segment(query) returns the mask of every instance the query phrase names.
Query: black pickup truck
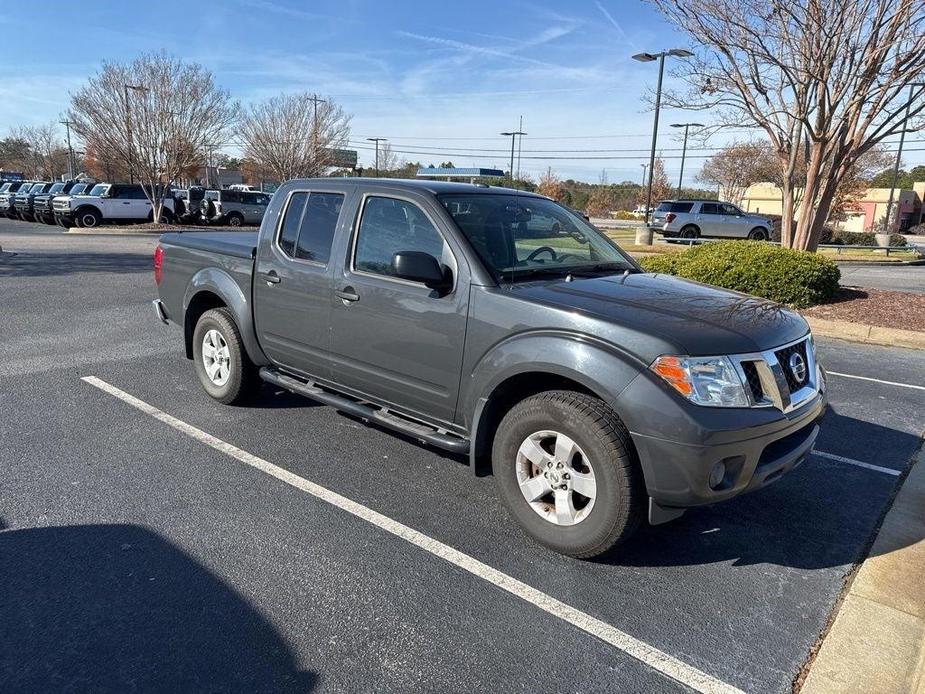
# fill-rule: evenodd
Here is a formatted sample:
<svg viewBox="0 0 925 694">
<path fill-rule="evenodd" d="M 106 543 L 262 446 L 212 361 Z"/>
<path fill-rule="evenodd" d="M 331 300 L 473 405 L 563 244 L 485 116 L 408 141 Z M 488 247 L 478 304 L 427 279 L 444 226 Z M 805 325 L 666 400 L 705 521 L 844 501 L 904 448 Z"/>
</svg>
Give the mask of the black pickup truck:
<svg viewBox="0 0 925 694">
<path fill-rule="evenodd" d="M 155 255 L 158 318 L 181 325 L 186 352 L 206 392 L 221 403 L 244 403 L 262 380 L 467 457 L 474 471 L 493 472 L 511 515 L 536 539 L 557 551 L 584 558 L 602 554 L 630 535 L 643 519 L 657 524 L 680 516 L 687 507 L 722 501 L 770 483 L 808 458 L 825 408 L 825 380 L 807 324 L 799 315 L 766 301 L 664 275 L 648 274 L 582 217 L 541 195 L 475 185 L 375 179 L 317 179 L 288 181 L 274 196 L 258 233 L 173 233 L 162 236 Z"/>
</svg>

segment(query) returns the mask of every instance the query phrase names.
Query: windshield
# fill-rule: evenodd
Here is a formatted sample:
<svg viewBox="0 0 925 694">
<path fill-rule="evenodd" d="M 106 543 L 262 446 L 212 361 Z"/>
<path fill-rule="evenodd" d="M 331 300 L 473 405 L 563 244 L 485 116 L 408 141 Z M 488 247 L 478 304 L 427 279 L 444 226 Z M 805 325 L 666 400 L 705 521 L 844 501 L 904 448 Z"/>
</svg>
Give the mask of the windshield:
<svg viewBox="0 0 925 694">
<path fill-rule="evenodd" d="M 56 193 L 64 188 L 65 184 L 63 182 L 59 182 L 52 185 L 47 192 L 50 193 Z"/>
<path fill-rule="evenodd" d="M 47 184 L 43 183 L 36 183 L 29 189 L 28 193 L 35 193 L 42 192 Z"/>
<path fill-rule="evenodd" d="M 543 274 L 559 275 L 637 271 L 637 266 L 606 237 L 576 214 L 548 199 L 530 196 L 495 194 L 447 194 L 438 197 L 481 258 L 497 278 L 511 281 Z"/>
<path fill-rule="evenodd" d="M 88 194 L 91 196 L 100 196 L 108 190 L 110 186 L 107 184 L 99 184 L 94 186 Z"/>
<path fill-rule="evenodd" d="M 88 186 L 82 183 L 78 183 L 73 186 L 69 192 L 70 195 L 78 195 L 84 193 Z"/>
<path fill-rule="evenodd" d="M 12 184 L 8 182 L 3 184 L 0 187 L 0 193 L 5 192 L 9 190 Z"/>
</svg>

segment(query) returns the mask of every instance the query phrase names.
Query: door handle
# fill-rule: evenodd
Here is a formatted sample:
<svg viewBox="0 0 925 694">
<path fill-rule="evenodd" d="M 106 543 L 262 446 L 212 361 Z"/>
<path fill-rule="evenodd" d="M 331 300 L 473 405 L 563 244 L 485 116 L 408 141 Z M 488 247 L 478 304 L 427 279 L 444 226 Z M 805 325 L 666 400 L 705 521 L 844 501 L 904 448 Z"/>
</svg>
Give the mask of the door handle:
<svg viewBox="0 0 925 694">
<path fill-rule="evenodd" d="M 270 271 L 263 274 L 263 278 L 267 283 L 269 285 L 278 284 L 282 281 L 278 274 L 274 270 L 270 270 Z"/>
<path fill-rule="evenodd" d="M 335 290 L 334 294 L 339 298 L 347 305 L 360 299 L 359 295 L 355 293 L 354 289 L 349 286 L 341 290 Z"/>
</svg>

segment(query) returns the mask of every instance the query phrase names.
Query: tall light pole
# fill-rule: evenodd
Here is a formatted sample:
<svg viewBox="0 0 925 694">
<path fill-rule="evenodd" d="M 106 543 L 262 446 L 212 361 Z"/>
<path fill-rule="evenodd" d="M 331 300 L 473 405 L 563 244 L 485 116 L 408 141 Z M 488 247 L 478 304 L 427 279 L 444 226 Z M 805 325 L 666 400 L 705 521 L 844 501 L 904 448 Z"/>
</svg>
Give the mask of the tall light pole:
<svg viewBox="0 0 925 694">
<path fill-rule="evenodd" d="M 64 120 L 59 122 L 65 125 L 67 136 L 66 135 L 69 156 L 68 165 L 68 176 L 69 180 L 73 180 L 75 175 L 75 170 L 76 166 L 74 158 L 74 153 L 71 142 L 70 131 L 70 120 Z"/>
<path fill-rule="evenodd" d="M 499 134 L 506 137 L 511 137 L 511 147 L 510 170 L 510 178 L 511 188 L 514 184 L 514 161 L 515 143 L 517 137 L 525 135 L 526 133 L 520 130 L 515 130 L 517 131 L 505 132 Z"/>
<path fill-rule="evenodd" d="M 377 137 L 371 137 L 366 139 L 375 143 L 375 176 L 378 177 L 379 175 L 379 142 L 387 141 L 387 138 Z"/>
<path fill-rule="evenodd" d="M 642 187 L 645 187 L 646 183 L 646 174 L 648 167 L 648 163 L 644 163 L 640 165 L 643 169 L 642 183 Z"/>
<path fill-rule="evenodd" d="M 898 179 L 898 171 L 900 166 L 905 134 L 913 98 L 913 89 L 916 87 L 925 87 L 925 82 L 914 82 L 909 84 L 909 98 L 907 103 L 905 116 L 901 133 L 896 159 L 894 166 L 890 192 L 884 220 L 883 234 L 890 234 L 890 219 L 894 196 L 895 191 Z"/>
<path fill-rule="evenodd" d="M 688 132 L 690 127 L 704 127 L 703 124 L 697 123 L 682 123 L 684 124 L 675 123 L 670 126 L 674 128 L 684 128 L 684 136 L 682 154 L 681 167 L 679 176 L 678 191 L 677 195 L 680 199 L 683 179 L 684 168 L 686 156 L 686 150 L 688 138 Z"/>
<path fill-rule="evenodd" d="M 645 214 L 645 222 L 648 223 L 650 214 L 655 155 L 657 140 L 661 93 L 665 57 L 669 55 L 677 57 L 691 57 L 693 53 L 684 49 L 670 49 L 656 54 L 646 53 L 640 53 L 632 56 L 633 59 L 642 62 L 648 62 L 659 61 L 659 67 L 656 96 L 652 142 L 649 164 L 647 198 Z"/>
<path fill-rule="evenodd" d="M 129 97 L 129 90 L 143 92 L 147 92 L 148 88 L 138 85 L 123 84 L 124 95 L 125 99 L 126 109 L 127 142 L 129 153 L 129 175 L 130 183 L 134 183 L 134 151 L 132 135 L 131 112 Z"/>
</svg>

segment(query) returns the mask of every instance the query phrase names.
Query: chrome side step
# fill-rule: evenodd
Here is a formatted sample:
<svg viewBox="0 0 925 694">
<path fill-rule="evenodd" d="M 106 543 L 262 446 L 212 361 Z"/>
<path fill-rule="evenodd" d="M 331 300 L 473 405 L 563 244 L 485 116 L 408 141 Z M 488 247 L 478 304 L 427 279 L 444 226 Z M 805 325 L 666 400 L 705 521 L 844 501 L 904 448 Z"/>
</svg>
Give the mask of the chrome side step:
<svg viewBox="0 0 925 694">
<path fill-rule="evenodd" d="M 265 381 L 330 406 L 368 422 L 372 422 L 404 434 L 423 443 L 432 445 L 448 451 L 462 455 L 468 454 L 470 445 L 468 440 L 419 422 L 411 420 L 385 409 L 371 404 L 358 401 L 322 388 L 314 383 L 302 380 L 273 368 L 263 367 L 259 372 L 261 378 Z"/>
</svg>

